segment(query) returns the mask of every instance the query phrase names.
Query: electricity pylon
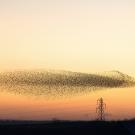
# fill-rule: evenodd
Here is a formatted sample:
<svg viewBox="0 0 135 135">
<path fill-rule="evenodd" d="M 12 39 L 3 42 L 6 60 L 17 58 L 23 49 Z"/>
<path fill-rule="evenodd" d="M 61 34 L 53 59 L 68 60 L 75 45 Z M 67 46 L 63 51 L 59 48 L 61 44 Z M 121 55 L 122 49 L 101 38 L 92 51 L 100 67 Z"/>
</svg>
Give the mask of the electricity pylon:
<svg viewBox="0 0 135 135">
<path fill-rule="evenodd" d="M 97 105 L 96 112 L 98 116 L 98 120 L 102 121 L 105 120 L 105 114 L 106 104 L 104 102 L 102 97 L 97 100 Z"/>
</svg>

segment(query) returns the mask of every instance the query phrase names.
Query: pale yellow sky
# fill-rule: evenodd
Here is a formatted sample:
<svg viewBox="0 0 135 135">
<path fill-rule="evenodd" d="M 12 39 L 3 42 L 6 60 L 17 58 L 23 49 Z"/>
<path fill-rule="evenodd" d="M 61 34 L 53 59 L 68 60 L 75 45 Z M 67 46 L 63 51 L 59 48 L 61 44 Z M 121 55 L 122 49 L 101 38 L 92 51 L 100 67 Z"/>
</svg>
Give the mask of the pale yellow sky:
<svg viewBox="0 0 135 135">
<path fill-rule="evenodd" d="M 96 72 L 112 70 L 119 70 L 126 73 L 135 75 L 135 37 L 134 39 L 135 31 L 135 2 L 132 0 L 113 0 L 115 1 L 109 0 L 65 0 L 11 0 L 0 0 L 0 69 L 2 70 L 35 68 L 56 69 L 60 69 L 76 71 L 87 72 Z"/>
</svg>

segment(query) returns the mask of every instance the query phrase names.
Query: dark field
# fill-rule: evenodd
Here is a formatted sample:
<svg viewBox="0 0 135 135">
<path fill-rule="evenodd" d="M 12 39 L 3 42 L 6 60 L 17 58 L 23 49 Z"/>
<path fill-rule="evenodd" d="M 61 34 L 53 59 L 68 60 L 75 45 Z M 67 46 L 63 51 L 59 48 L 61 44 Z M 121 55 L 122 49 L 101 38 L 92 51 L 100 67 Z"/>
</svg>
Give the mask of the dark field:
<svg viewBox="0 0 135 135">
<path fill-rule="evenodd" d="M 71 134 L 78 135 L 119 135 L 133 135 L 135 130 L 135 121 L 123 121 L 113 122 L 115 121 L 109 122 L 91 121 L 92 122 L 78 121 L 75 122 L 71 121 L 59 121 L 43 122 L 25 121 L 1 121 L 0 124 L 0 135 L 58 135 L 73 135 Z"/>
</svg>

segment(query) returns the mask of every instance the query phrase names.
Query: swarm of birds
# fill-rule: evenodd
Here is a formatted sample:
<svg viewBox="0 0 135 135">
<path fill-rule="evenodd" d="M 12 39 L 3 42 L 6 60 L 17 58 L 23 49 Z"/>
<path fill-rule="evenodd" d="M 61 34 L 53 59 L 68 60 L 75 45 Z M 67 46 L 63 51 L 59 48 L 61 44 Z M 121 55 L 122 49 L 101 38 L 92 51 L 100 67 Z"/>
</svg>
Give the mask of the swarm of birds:
<svg viewBox="0 0 135 135">
<path fill-rule="evenodd" d="M 12 72 L 8 72 L 0 73 L 0 86 L 7 87 L 3 89 L 8 89 L 8 91 L 16 91 L 16 92 L 21 94 L 26 93 L 38 95 L 55 94 L 63 95 L 67 93 L 72 93 L 84 92 L 87 88 L 87 91 L 92 89 L 103 88 L 110 88 L 123 87 L 127 87 L 135 85 L 135 83 L 134 78 L 133 78 L 118 71 L 114 71 L 106 72 L 98 74 L 90 74 L 74 72 L 66 71 L 16 71 Z"/>
</svg>

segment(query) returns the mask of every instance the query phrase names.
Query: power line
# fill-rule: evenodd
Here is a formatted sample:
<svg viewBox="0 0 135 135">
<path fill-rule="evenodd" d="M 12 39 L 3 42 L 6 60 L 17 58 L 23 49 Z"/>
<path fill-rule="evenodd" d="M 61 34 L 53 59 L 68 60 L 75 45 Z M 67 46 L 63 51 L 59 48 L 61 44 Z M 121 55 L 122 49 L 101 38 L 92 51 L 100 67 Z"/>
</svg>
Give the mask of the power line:
<svg viewBox="0 0 135 135">
<path fill-rule="evenodd" d="M 97 102 L 97 106 L 96 111 L 98 118 L 98 120 L 102 121 L 105 120 L 105 115 L 106 103 L 105 105 L 104 101 L 102 97 L 98 99 Z"/>
</svg>

